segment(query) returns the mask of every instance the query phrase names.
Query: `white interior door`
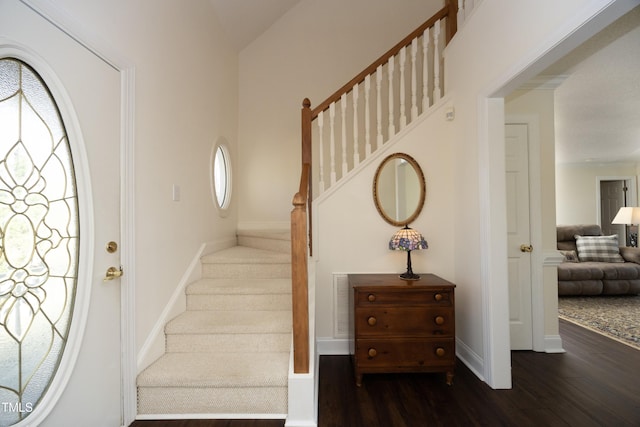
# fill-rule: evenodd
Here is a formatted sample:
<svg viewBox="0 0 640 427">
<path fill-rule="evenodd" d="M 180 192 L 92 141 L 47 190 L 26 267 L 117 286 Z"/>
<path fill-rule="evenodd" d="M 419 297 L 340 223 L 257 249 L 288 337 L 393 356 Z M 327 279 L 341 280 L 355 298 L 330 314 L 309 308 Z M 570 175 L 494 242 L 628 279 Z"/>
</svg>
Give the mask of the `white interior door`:
<svg viewBox="0 0 640 427">
<path fill-rule="evenodd" d="M 506 124 L 505 131 L 507 201 L 508 260 L 511 350 L 529 350 L 533 348 L 532 301 L 531 288 L 531 258 L 530 231 L 529 159 L 528 150 L 528 126 L 524 124 Z"/>
<path fill-rule="evenodd" d="M 120 280 L 103 281 L 108 267 L 120 268 L 121 247 L 114 251 L 107 251 L 107 242 L 120 242 L 120 84 L 118 72 L 18 0 L 1 0 L 0 5 L 0 55 L 18 57 L 37 71 L 49 87 L 60 109 L 71 147 L 77 182 L 80 226 L 77 293 L 68 341 L 54 381 L 40 403 L 32 402 L 32 411 L 19 425 L 61 426 L 60 425 L 122 426 L 120 315 Z M 25 412 L 30 408 L 24 405 L 19 409 Z"/>
</svg>

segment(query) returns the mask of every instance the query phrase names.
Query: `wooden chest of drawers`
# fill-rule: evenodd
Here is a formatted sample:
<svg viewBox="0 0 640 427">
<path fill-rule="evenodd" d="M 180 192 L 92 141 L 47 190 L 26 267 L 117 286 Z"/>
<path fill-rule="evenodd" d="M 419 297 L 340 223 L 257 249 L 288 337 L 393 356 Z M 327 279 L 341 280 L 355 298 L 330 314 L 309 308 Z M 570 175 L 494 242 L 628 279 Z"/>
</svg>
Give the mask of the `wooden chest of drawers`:
<svg viewBox="0 0 640 427">
<path fill-rule="evenodd" d="M 363 373 L 422 372 L 445 372 L 447 384 L 452 384 L 455 364 L 455 327 L 454 284 L 432 274 L 422 274 L 420 280 L 414 281 L 401 280 L 396 274 L 351 274 L 348 279 L 352 290 L 350 297 L 354 312 L 351 321 L 351 352 L 354 364 L 356 383 L 360 387 Z"/>
</svg>

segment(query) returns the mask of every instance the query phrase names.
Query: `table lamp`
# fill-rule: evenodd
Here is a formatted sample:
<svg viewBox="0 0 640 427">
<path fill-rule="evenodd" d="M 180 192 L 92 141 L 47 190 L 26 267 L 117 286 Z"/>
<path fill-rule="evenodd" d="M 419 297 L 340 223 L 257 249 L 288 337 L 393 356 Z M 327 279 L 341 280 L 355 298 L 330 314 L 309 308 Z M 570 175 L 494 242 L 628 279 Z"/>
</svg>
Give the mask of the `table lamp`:
<svg viewBox="0 0 640 427">
<path fill-rule="evenodd" d="M 399 276 L 401 278 L 407 280 L 418 280 L 420 276 L 413 273 L 411 263 L 411 251 L 415 250 L 426 249 L 428 248 L 428 244 L 422 235 L 417 231 L 408 227 L 408 225 L 394 234 L 389 242 L 389 250 L 396 250 L 407 251 L 407 271 Z"/>
</svg>

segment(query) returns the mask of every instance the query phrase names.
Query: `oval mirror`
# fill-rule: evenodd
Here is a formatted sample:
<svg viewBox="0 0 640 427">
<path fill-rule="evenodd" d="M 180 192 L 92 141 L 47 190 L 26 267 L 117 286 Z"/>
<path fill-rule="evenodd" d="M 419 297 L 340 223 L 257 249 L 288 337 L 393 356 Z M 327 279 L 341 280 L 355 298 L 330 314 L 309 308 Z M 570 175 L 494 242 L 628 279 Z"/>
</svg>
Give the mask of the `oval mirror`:
<svg viewBox="0 0 640 427">
<path fill-rule="evenodd" d="M 384 220 L 394 226 L 403 226 L 413 222 L 421 212 L 425 199 L 425 181 L 423 173 L 417 162 L 409 155 L 402 153 L 394 153 L 385 158 L 376 171 L 373 186 L 373 195 L 376 208 Z"/>
</svg>

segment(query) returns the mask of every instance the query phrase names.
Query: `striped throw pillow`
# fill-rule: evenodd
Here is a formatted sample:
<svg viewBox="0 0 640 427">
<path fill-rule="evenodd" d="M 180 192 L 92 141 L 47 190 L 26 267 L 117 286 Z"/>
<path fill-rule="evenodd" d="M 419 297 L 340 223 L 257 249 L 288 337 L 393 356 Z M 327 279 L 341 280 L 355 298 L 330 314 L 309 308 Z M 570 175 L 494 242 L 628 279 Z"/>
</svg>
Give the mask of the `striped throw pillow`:
<svg viewBox="0 0 640 427">
<path fill-rule="evenodd" d="M 616 262 L 622 263 L 624 260 L 620 254 L 617 235 L 605 236 L 583 236 L 575 235 L 579 261 Z"/>
</svg>

